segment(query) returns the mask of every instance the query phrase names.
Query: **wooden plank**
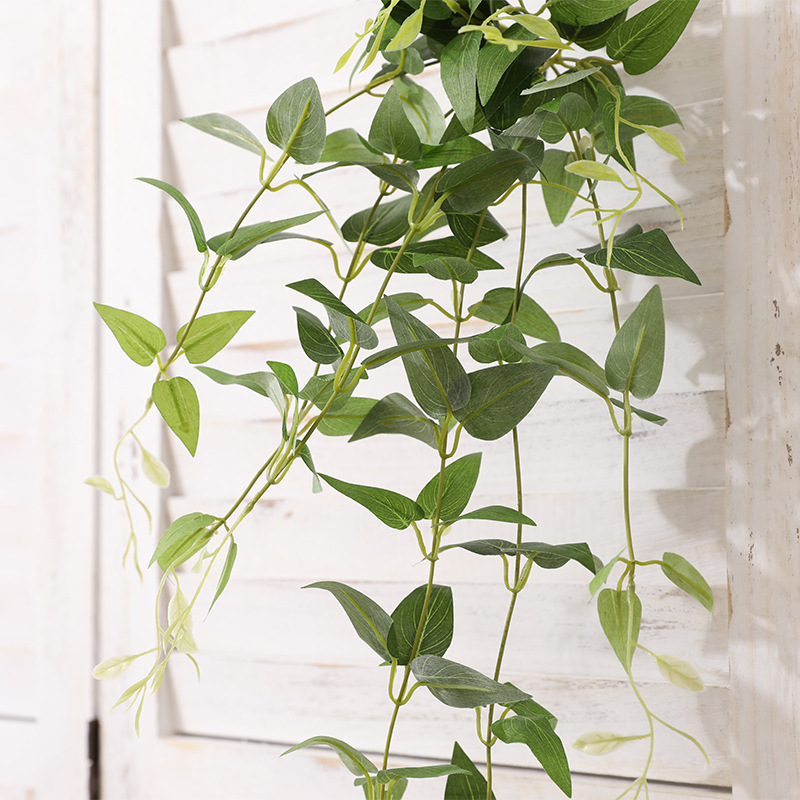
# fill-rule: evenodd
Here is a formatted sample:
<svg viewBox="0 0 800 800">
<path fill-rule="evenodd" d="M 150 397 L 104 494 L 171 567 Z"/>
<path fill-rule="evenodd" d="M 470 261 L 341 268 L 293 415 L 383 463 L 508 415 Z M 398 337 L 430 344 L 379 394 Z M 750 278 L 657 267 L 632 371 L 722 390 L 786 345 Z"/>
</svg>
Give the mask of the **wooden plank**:
<svg viewBox="0 0 800 800">
<path fill-rule="evenodd" d="M 385 693 L 389 670 L 329 664 L 322 653 L 318 662 L 283 665 L 210 656 L 204 660 L 200 683 L 186 658 L 170 665 L 172 698 L 180 721 L 180 732 L 290 744 L 318 734 L 333 735 L 367 751 L 384 741 L 390 705 Z M 687 741 L 665 731 L 660 734 L 651 773 L 652 778 L 706 785 L 726 785 L 729 772 L 727 687 L 709 685 L 701 694 L 682 692 L 673 686 L 642 681 L 639 688 L 654 712 L 683 725 L 702 740 L 711 760 L 711 769 Z M 522 675 L 508 672 L 504 677 L 532 695 L 559 717 L 559 733 L 567 747 L 580 735 L 596 729 L 638 733 L 647 725 L 626 680 L 532 674 Z M 455 737 L 476 760 L 482 751 L 475 737 L 475 719 L 473 711 L 446 707 L 421 690 L 403 710 L 394 737 L 395 752 L 447 760 Z M 571 769 L 620 777 L 637 774 L 647 756 L 642 742 L 635 742 L 600 759 L 570 751 Z M 518 766 L 531 765 L 531 754 L 522 748 L 509 747 L 498 750 L 497 763 Z"/>
<path fill-rule="evenodd" d="M 183 736 L 167 738 L 153 769 L 160 779 L 141 800 L 161 800 L 165 795 L 174 800 L 217 800 L 221 796 L 234 796 L 239 800 L 262 800 L 266 792 L 271 796 L 311 797 L 324 796 L 349 797 L 352 793 L 352 778 L 332 751 L 320 748 L 297 752 L 283 759 L 279 757 L 284 747 L 261 743 Z M 553 784 L 540 770 L 498 767 L 495 774 L 499 797 L 509 800 L 552 800 L 559 795 Z M 626 788 L 627 781 L 573 774 L 573 796 L 578 800 L 610 800 Z M 731 796 L 728 790 L 690 786 L 672 786 L 655 782 L 650 787 L 651 800 L 725 800 Z M 414 797 L 423 800 L 441 800 L 443 783 L 439 780 L 417 781 L 413 787 Z M 410 758 L 402 760 L 405 765 L 422 765 L 427 762 Z"/>
<path fill-rule="evenodd" d="M 725 48 L 734 57 L 727 60 L 729 93 L 726 98 L 726 179 L 729 228 L 725 244 L 727 268 L 726 305 L 727 365 L 729 562 L 732 612 L 730 638 L 733 703 L 734 796 L 742 800 L 789 796 L 800 782 L 800 684 L 796 660 L 800 641 L 800 518 L 798 484 L 800 361 L 797 332 L 800 319 L 798 268 L 800 250 L 795 165 L 800 154 L 797 137 L 800 90 L 793 56 L 800 44 L 800 24 L 796 4 L 788 0 L 770 3 L 727 0 L 725 7 Z"/>
<path fill-rule="evenodd" d="M 32 720 L 10 719 L 0 717 L 0 751 L 6 755 L 3 759 L 3 767 L 0 771 L 0 799 L 5 800 L 32 800 L 35 796 L 35 787 L 41 776 L 41 772 L 44 767 L 42 753 L 39 749 L 39 740 L 37 734 L 37 724 Z M 83 795 L 74 795 L 76 798 Z"/>
</svg>

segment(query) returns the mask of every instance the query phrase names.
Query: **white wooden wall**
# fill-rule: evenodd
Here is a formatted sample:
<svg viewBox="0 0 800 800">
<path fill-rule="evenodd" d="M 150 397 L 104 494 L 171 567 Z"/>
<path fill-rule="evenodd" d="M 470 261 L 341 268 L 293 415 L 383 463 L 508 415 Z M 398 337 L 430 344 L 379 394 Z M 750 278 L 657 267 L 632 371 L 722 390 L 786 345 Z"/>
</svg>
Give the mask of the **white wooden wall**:
<svg viewBox="0 0 800 800">
<path fill-rule="evenodd" d="M 296 8 L 237 0 L 141 0 L 135 4 L 101 3 L 99 17 L 89 3 L 44 3 L 0 11 L 4 59 L 2 98 L 26 125 L 3 127 L 0 154 L 4 183 L 0 240 L 17 258 L 2 268 L 2 447 L 0 601 L 0 798 L 87 798 L 86 723 L 94 711 L 88 670 L 96 658 L 151 646 L 151 586 L 119 571 L 126 530 L 117 506 L 101 499 L 97 595 L 94 591 L 94 509 L 79 480 L 108 466 L 108 450 L 147 394 L 147 371 L 126 363 L 105 331 L 100 338 L 101 427 L 94 421 L 94 325 L 89 302 L 97 297 L 174 326 L 192 304 L 197 265 L 185 222 L 134 176 L 161 177 L 180 186 L 202 214 L 209 234 L 227 229 L 254 189 L 254 157 L 183 126 L 177 118 L 216 110 L 232 115 L 260 133 L 270 100 L 295 80 L 314 74 L 327 105 L 344 96 L 346 77 L 330 75 L 336 59 L 370 10 L 364 2 L 321 0 Z M 649 173 L 682 204 L 688 227 L 679 233 L 672 211 L 653 199 L 635 217 L 646 227 L 663 226 L 704 283 L 698 288 L 664 281 L 669 363 L 654 408 L 671 422 L 635 437 L 634 523 L 642 556 L 681 551 L 704 571 L 718 596 L 714 622 L 666 582 L 648 578 L 642 643 L 693 660 L 709 687 L 701 696 L 681 694 L 642 660 L 640 678 L 655 710 L 681 721 L 709 750 L 711 770 L 681 740 L 659 736 L 652 797 L 711 799 L 734 794 L 743 800 L 790 800 L 798 782 L 798 598 L 796 516 L 797 350 L 796 146 L 791 65 L 800 27 L 791 1 L 704 0 L 680 45 L 641 86 L 674 102 L 683 118 L 687 168 L 645 150 Z M 329 491 L 315 497 L 300 469 L 258 509 L 242 532 L 235 578 L 205 624 L 197 627 L 203 679 L 177 663 L 161 695 L 146 708 L 141 740 L 134 737 L 131 718 L 109 710 L 124 683 L 100 686 L 96 703 L 102 726 L 103 798 L 180 798 L 350 797 L 349 776 L 330 753 L 309 751 L 277 760 L 285 746 L 320 732 L 343 737 L 370 752 L 383 737 L 388 715 L 381 675 L 330 597 L 298 588 L 319 578 L 352 582 L 390 608 L 423 577 L 411 542 L 374 524 L 371 515 Z M 538 626 L 520 620 L 513 632 L 506 674 L 558 713 L 565 743 L 592 728 L 637 731 L 643 724 L 586 599 L 584 575 L 568 568 L 541 577 L 522 597 Z M 606 558 L 620 549 L 619 443 L 593 402 L 560 385 L 549 390 L 525 439 L 527 506 L 544 541 L 585 539 Z M 165 438 L 174 480 L 160 523 L 187 511 L 226 508 L 277 433 L 275 418 L 242 391 L 198 378 L 204 424 L 196 464 Z M 282 330 L 293 327 L 287 281 L 313 273 L 326 281 L 328 266 L 316 252 L 293 246 L 252 256 L 231 266 L 209 299 L 210 308 L 254 308 L 258 313 L 214 365 L 231 373 L 261 369 L 265 359 L 303 360 Z M 505 602 L 493 563 L 444 558 L 438 579 L 454 585 L 457 628 L 451 656 L 488 671 Z M 556 316 L 564 336 L 601 359 L 610 336 L 608 312 L 594 294 L 554 269 L 531 289 Z M 418 697 L 403 713 L 395 742 L 410 760 L 424 753 L 446 758 L 454 735 L 469 749 L 474 737 L 473 719 Z M 347 479 L 415 491 L 436 468 L 432 461 L 421 476 L 390 468 L 372 444 L 316 440 L 317 466 Z M 600 760 L 570 751 L 576 798 L 613 798 L 640 769 L 643 751 L 634 744 Z M 554 798 L 560 793 L 531 764 L 523 747 L 500 751 L 499 798 Z M 501 442 L 489 452 L 475 502 L 510 502 L 508 446 Z M 333 173 L 321 191 L 340 218 L 361 207 L 362 179 L 349 175 L 346 191 Z M 562 248 L 536 201 L 530 225 L 531 259 Z M 304 194 L 266 198 L 260 212 L 266 220 L 308 209 Z M 411 442 L 379 442 L 401 464 L 424 449 Z M 503 216 L 512 237 L 497 248 L 498 259 L 512 252 L 520 220 Z M 625 283 L 623 312 L 644 292 L 645 280 Z M 387 558 L 388 583 L 374 584 L 370 563 Z M 95 43 L 99 40 L 99 117 L 95 100 Z M 27 64 L 32 86 L 20 90 L 20 64 Z M 293 55 L 297 41 L 314 42 L 301 60 Z M 443 737 L 431 722 L 435 715 L 449 726 Z M 372 699 L 359 707 L 352 702 L 359 689 Z M 146 434 L 156 451 L 160 432 L 152 426 Z M 777 144 L 765 159 L 764 132 Z M 100 467 L 91 464 L 98 430 Z M 416 796 L 441 796 L 434 783 Z M 369 394 L 382 396 L 377 375 Z"/>
</svg>

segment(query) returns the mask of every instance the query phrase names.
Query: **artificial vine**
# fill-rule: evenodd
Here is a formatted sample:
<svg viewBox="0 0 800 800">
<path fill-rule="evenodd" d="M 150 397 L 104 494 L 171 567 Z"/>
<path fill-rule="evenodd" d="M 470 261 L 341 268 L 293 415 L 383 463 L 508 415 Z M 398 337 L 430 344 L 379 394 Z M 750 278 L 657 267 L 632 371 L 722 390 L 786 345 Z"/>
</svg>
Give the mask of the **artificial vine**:
<svg viewBox="0 0 800 800">
<path fill-rule="evenodd" d="M 215 383 L 244 386 L 273 404 L 281 418 L 281 438 L 227 511 L 187 513 L 165 528 L 149 562 L 163 571 L 155 607 L 156 646 L 139 653 L 106 660 L 94 670 L 97 677 L 114 677 L 139 659 L 152 658 L 150 670 L 122 694 L 119 703 L 135 706 L 137 728 L 146 695 L 158 688 L 176 651 L 196 662 L 191 612 L 208 592 L 212 607 L 227 585 L 237 559 L 239 527 L 265 493 L 280 483 L 298 459 L 310 471 L 315 492 L 324 485 L 366 507 L 386 527 L 409 532 L 410 560 L 418 549 L 428 564 L 428 579 L 388 612 L 354 587 L 329 579 L 312 584 L 338 601 L 361 639 L 384 662 L 389 700 L 385 742 L 375 744 L 380 763 L 330 734 L 312 737 L 286 752 L 321 744 L 335 750 L 369 800 L 398 800 L 412 779 L 446 777 L 444 799 L 495 797 L 494 751 L 499 742 L 525 744 L 563 794 L 573 794 L 569 765 L 553 714 L 503 677 L 503 660 L 513 635 L 516 602 L 538 569 L 557 569 L 572 561 L 589 571 L 600 623 L 643 711 L 645 731 L 587 733 L 574 746 L 598 755 L 640 738 L 650 746 L 640 776 L 618 797 L 647 795 L 657 731 L 665 728 L 703 748 L 694 738 L 652 712 L 633 675 L 637 650 L 652 656 L 665 676 L 681 687 L 699 691 L 703 681 L 685 660 L 655 653 L 638 642 L 642 607 L 636 584 L 651 566 L 712 611 L 712 593 L 699 572 L 677 553 L 639 560 L 630 512 L 630 446 L 635 425 L 664 424 L 665 419 L 632 404 L 656 393 L 664 364 L 665 328 L 660 288 L 655 284 L 623 322 L 617 305 L 618 271 L 699 282 L 662 230 L 621 225 L 648 190 L 680 209 L 637 166 L 633 143 L 642 133 L 683 162 L 681 143 L 664 127 L 681 122 L 675 109 L 662 99 L 626 94 L 618 70 L 638 75 L 653 68 L 677 42 L 698 2 L 660 0 L 630 17 L 635 0 L 553 0 L 535 12 L 491 0 L 387 0 L 337 65 L 342 68 L 363 44 L 356 70 L 384 61 L 368 84 L 326 111 L 313 77 L 293 85 L 274 101 L 266 118 L 266 135 L 274 161 L 257 135 L 226 115 L 211 114 L 184 120 L 194 128 L 252 152 L 259 160 L 254 195 L 230 230 L 207 239 L 201 220 L 182 192 L 159 179 L 142 179 L 167 193 L 185 211 L 199 255 L 199 294 L 193 312 L 168 349 L 166 333 L 135 313 L 96 303 L 98 312 L 127 355 L 138 365 L 158 367 L 143 414 L 124 434 L 114 453 L 114 482 L 97 475 L 87 481 L 122 502 L 129 522 L 128 553 L 139 568 L 135 509 L 152 518 L 117 462 L 121 444 L 131 438 L 140 448 L 144 475 L 166 489 L 170 471 L 141 443 L 136 430 L 154 407 L 192 456 L 200 438 L 200 409 L 193 383 L 170 370 L 182 358 Z M 554 378 L 569 378 L 591 393 L 621 439 L 624 548 L 605 564 L 583 542 L 552 544 L 530 540 L 519 426 L 537 424 L 533 408 Z M 287 239 L 324 248 L 331 258 L 330 288 L 315 278 L 295 280 L 297 332 L 306 364 L 267 363 L 269 370 L 234 376 L 203 364 L 222 351 L 254 312 L 239 310 L 203 315 L 201 307 L 228 265 L 259 247 Z M 438 561 L 456 548 L 500 562 L 509 605 L 498 625 L 498 647 L 492 676 L 445 658 L 453 635 L 454 604 L 451 589 L 436 582 Z M 377 435 L 409 436 L 436 451 L 440 467 L 413 498 L 383 487 L 356 484 L 316 469 L 310 443 L 317 434 L 358 440 Z M 471 710 L 486 763 L 480 770 L 456 741 L 449 764 L 410 768 L 392 765 L 392 736 L 404 708 L 423 687 L 446 705 Z M 569 268 L 609 298 L 613 327 L 604 366 L 561 338 L 556 323 L 533 297 L 537 272 Z M 598 243 L 579 252 L 540 254 L 526 238 L 529 191 L 540 186 L 552 224 L 586 214 Z M 505 438 L 514 470 L 516 504 L 467 509 L 481 472 L 481 442 Z M 314 187 L 314 174 L 332 169 L 366 170 L 375 177 L 375 196 L 340 225 Z M 305 189 L 314 210 L 293 218 L 253 223 L 254 212 L 289 185 Z M 518 203 L 521 223 L 515 264 L 503 265 L 481 249 L 509 235 L 496 213 Z M 360 395 L 363 378 L 399 358 L 408 384 L 379 399 Z M 368 95 L 377 104 L 369 132 L 328 125 L 349 102 Z M 356 312 L 345 300 L 348 288 L 366 269 L 385 273 L 370 305 Z M 463 519 L 510 527 L 511 537 L 454 542 Z M 437 67 L 451 108 L 444 111 L 413 76 Z M 507 270 L 508 286 L 475 293 L 483 271 Z M 189 598 L 181 590 L 181 567 L 191 560 L 202 579 Z M 325 215 L 335 242 L 300 232 L 303 225 Z M 397 273 L 415 274 L 420 292 L 393 293 L 389 285 Z M 428 296 L 432 280 L 451 286 L 450 306 Z M 285 166 L 317 166 L 305 175 L 278 182 Z M 381 342 L 375 324 L 388 318 L 394 343 Z M 464 331 L 470 320 L 489 324 L 479 334 Z M 159 611 L 164 591 L 170 595 L 165 619 Z M 430 326 L 450 326 L 444 337 Z M 616 585 L 603 589 L 616 569 Z"/>
</svg>

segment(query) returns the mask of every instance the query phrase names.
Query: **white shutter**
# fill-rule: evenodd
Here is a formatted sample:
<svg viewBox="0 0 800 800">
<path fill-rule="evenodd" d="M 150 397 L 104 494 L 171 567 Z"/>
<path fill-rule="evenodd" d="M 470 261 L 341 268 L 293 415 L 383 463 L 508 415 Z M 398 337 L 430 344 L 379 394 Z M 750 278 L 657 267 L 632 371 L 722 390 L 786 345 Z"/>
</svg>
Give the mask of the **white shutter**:
<svg viewBox="0 0 800 800">
<path fill-rule="evenodd" d="M 299 465 L 276 491 L 270 491 L 241 531 L 239 559 L 231 583 L 205 624 L 196 627 L 203 678 L 198 685 L 191 665 L 175 660 L 161 693 L 146 709 L 142 741 L 131 738 L 132 719 L 106 712 L 121 682 L 103 692 L 105 793 L 111 798 L 234 798 L 348 796 L 350 777 L 330 752 L 307 752 L 276 758 L 286 747 L 313 734 L 336 735 L 371 753 L 380 748 L 389 718 L 384 679 L 331 598 L 299 586 L 323 578 L 351 582 L 390 609 L 424 576 L 413 541 L 375 526 L 369 513 L 329 491 L 311 496 L 308 474 Z M 653 798 L 723 798 L 730 783 L 724 500 L 725 487 L 722 304 L 721 1 L 703 1 L 683 40 L 653 74 L 628 82 L 673 101 L 685 122 L 686 169 L 644 142 L 639 150 L 649 176 L 683 206 L 688 228 L 679 233 L 673 210 L 653 194 L 634 218 L 646 227 L 664 227 L 703 282 L 702 288 L 665 280 L 668 364 L 654 409 L 671 420 L 663 429 L 649 428 L 634 436 L 634 527 L 642 556 L 658 558 L 665 549 L 681 552 L 706 574 L 718 598 L 714 622 L 663 578 L 643 578 L 643 643 L 693 661 L 709 688 L 699 696 L 679 692 L 642 660 L 639 675 L 654 710 L 682 723 L 709 750 L 711 769 L 681 738 L 660 734 L 651 776 L 666 783 L 650 790 Z M 286 86 L 310 74 L 317 78 L 327 105 L 345 96 L 347 72 L 331 75 L 336 60 L 373 9 L 363 2 L 312 3 L 288 14 L 285 4 L 175 0 L 162 9 L 168 22 L 164 65 L 157 47 L 162 7 L 152 0 L 130 9 L 108 9 L 104 30 L 104 301 L 158 318 L 165 284 L 163 320 L 181 325 L 196 300 L 198 261 L 183 213 L 168 205 L 159 230 L 159 198 L 130 180 L 142 173 L 178 184 L 201 213 L 209 235 L 228 229 L 256 188 L 255 157 L 188 128 L 177 118 L 215 111 L 236 117 L 260 134 L 268 105 Z M 591 729 L 640 732 L 645 722 L 589 605 L 585 581 L 578 568 L 534 576 L 513 627 L 506 675 L 558 714 L 565 744 Z M 620 442 L 591 399 L 561 385 L 547 392 L 523 437 L 526 503 L 543 541 L 585 541 L 608 558 L 621 546 Z M 177 488 L 167 501 L 163 523 L 189 511 L 220 513 L 240 491 L 279 433 L 278 422 L 264 406 L 235 388 L 221 387 L 195 376 L 203 415 L 196 463 L 170 438 L 166 450 Z M 312 274 L 328 280 L 328 262 L 315 250 L 296 245 L 270 247 L 228 267 L 203 311 L 240 308 L 258 311 L 214 365 L 233 373 L 260 370 L 267 358 L 303 363 L 293 335 L 289 281 Z M 497 585 L 497 564 L 447 554 L 437 578 L 454 586 L 457 629 L 451 657 L 490 671 L 506 600 Z M 125 532 L 115 508 L 104 515 L 104 656 L 148 648 L 152 641 L 150 600 L 133 579 L 123 583 L 114 569 Z M 423 449 L 412 442 L 345 444 L 319 438 L 311 444 L 318 467 L 346 479 L 415 492 L 436 468 L 432 459 L 420 475 L 404 468 Z M 544 307 L 554 311 L 564 337 L 602 361 L 611 323 L 606 306 L 571 274 L 549 269 L 530 288 Z M 401 713 L 395 742 L 410 761 L 423 755 L 447 759 L 455 736 L 477 760 L 473 719 L 419 695 Z M 570 751 L 577 798 L 613 797 L 642 766 L 645 751 L 634 743 L 601 760 Z M 134 419 L 148 388 L 110 345 L 103 380 L 114 419 L 103 428 L 106 453 L 125 419 Z M 533 764 L 524 747 L 499 750 L 498 796 L 508 799 L 557 797 L 557 791 Z M 503 442 L 489 448 L 475 502 L 513 502 L 509 450 Z M 552 232 L 539 199 L 531 199 L 528 239 L 532 259 L 562 250 L 565 228 L 578 247 L 588 242 L 577 224 Z M 339 220 L 366 204 L 358 194 L 364 179 L 330 173 L 320 190 Z M 264 198 L 255 219 L 275 219 L 308 210 L 308 197 L 299 191 Z M 650 282 L 632 277 L 623 283 L 622 314 L 627 314 Z M 520 223 L 514 212 L 503 218 L 512 236 L 496 249 L 498 259 L 513 253 Z M 440 797 L 441 785 L 414 787 L 417 797 Z M 378 373 L 364 390 L 380 398 L 383 380 Z M 365 130 L 369 105 L 352 105 Z M 354 124 L 333 114 L 330 130 Z M 163 121 L 167 152 L 159 151 Z"/>
</svg>

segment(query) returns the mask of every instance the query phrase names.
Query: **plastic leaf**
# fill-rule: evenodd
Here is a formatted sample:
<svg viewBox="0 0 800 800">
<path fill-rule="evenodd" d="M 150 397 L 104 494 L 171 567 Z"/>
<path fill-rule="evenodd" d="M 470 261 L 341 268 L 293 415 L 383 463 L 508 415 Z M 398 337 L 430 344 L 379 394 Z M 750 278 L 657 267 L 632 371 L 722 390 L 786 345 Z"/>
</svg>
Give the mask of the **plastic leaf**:
<svg viewBox="0 0 800 800">
<path fill-rule="evenodd" d="M 616 590 L 605 588 L 598 594 L 597 605 L 601 626 L 616 655 L 626 671 L 630 671 L 632 658 L 638 638 L 641 621 L 641 603 L 638 597 L 631 590 Z M 629 629 L 629 620 L 631 612 L 631 599 L 633 604 L 632 617 L 630 621 L 630 642 L 628 637 Z"/>
<path fill-rule="evenodd" d="M 191 613 L 188 602 L 182 590 L 177 588 L 168 605 L 167 615 L 169 627 L 174 629 L 172 634 L 175 645 L 179 652 L 192 653 L 197 651 L 197 646 L 193 636 Z"/>
<path fill-rule="evenodd" d="M 446 45 L 441 56 L 441 79 L 443 87 L 452 106 L 456 117 L 468 134 L 474 132 L 477 112 L 477 69 L 479 53 L 482 37 L 480 32 L 470 32 L 464 35 L 457 36 Z"/>
<path fill-rule="evenodd" d="M 401 98 L 396 87 L 391 86 L 378 107 L 369 132 L 369 141 L 372 146 L 385 153 L 405 160 L 414 161 L 422 155 L 420 139 L 415 128 L 406 116 Z"/>
<path fill-rule="evenodd" d="M 208 246 L 206 242 L 204 230 L 198 214 L 183 194 L 176 188 L 165 182 L 156 179 L 139 177 L 141 178 L 136 179 L 161 189 L 174 199 L 181 207 L 184 211 L 189 221 L 195 242 L 198 251 L 202 253 L 208 251 Z"/>
<path fill-rule="evenodd" d="M 443 800 L 487 800 L 487 781 L 479 770 L 459 745 L 455 741 L 451 761 L 453 765 L 461 768 L 465 772 L 449 775 L 447 782 Z M 495 800 L 495 796 L 492 791 L 491 798 Z"/>
<path fill-rule="evenodd" d="M 313 78 L 306 78 L 293 85 L 279 96 L 269 109 L 266 122 L 266 130 L 269 140 L 278 147 L 282 148 L 297 162 L 303 164 L 313 164 L 318 162 L 324 149 L 326 140 L 326 127 L 324 111 L 318 87 Z"/>
<path fill-rule="evenodd" d="M 324 212 L 316 211 L 305 214 L 277 221 L 269 221 L 241 227 L 232 235 L 228 232 L 212 237 L 207 243 L 218 255 L 230 257 L 233 261 L 242 257 L 256 246 L 278 238 L 278 234 L 290 228 L 304 224 L 318 217 Z"/>
<path fill-rule="evenodd" d="M 166 345 L 166 338 L 162 330 L 157 326 L 140 316 L 131 312 L 100 304 L 95 302 L 94 306 L 100 316 L 109 328 L 128 357 L 136 363 L 142 366 L 148 366 L 153 363 L 157 355 Z"/>
<path fill-rule="evenodd" d="M 223 349 L 255 312 L 242 310 L 220 312 L 198 317 L 194 320 L 182 346 L 190 363 L 197 364 L 207 361 Z M 180 342 L 186 329 L 185 325 L 179 329 L 176 338 Z"/>
<path fill-rule="evenodd" d="M 622 183 L 621 178 L 615 170 L 607 165 L 594 161 L 581 160 L 570 163 L 565 166 L 565 171 L 592 180 L 614 181 Z"/>
<path fill-rule="evenodd" d="M 197 129 L 261 156 L 265 156 L 265 149 L 256 136 L 243 125 L 236 120 L 226 115 L 218 113 L 212 113 L 199 116 L 184 118 L 181 121 Z"/>
<path fill-rule="evenodd" d="M 301 346 L 308 357 L 317 364 L 328 364 L 336 362 L 343 354 L 341 349 L 324 325 L 316 316 L 301 308 L 294 307 L 297 319 L 298 332 Z"/>
<path fill-rule="evenodd" d="M 179 377 L 158 381 L 152 387 L 152 398 L 161 415 L 169 427 L 178 437 L 193 457 L 196 451 L 199 435 L 200 418 L 199 413 L 199 403 L 195 389 L 187 379 Z"/>
<path fill-rule="evenodd" d="M 433 584 L 422 635 L 415 654 L 413 647 L 422 616 L 427 586 L 418 587 L 402 600 L 392 613 L 392 624 L 387 636 L 386 644 L 391 657 L 397 659 L 398 664 L 404 665 L 408 664 L 413 655 L 427 655 L 442 656 L 450 646 L 453 634 L 453 600 L 451 587 Z"/>
<path fill-rule="evenodd" d="M 142 451 L 142 465 L 145 476 L 154 484 L 161 488 L 165 488 L 169 486 L 170 482 L 170 472 L 164 463 L 149 451 L 143 448 Z"/>
<path fill-rule="evenodd" d="M 95 666 L 92 672 L 92 676 L 96 679 L 110 680 L 117 677 L 129 668 L 132 663 L 136 660 L 137 656 L 127 656 L 125 657 L 112 657 L 104 660 Z"/>
<path fill-rule="evenodd" d="M 173 569 L 183 563 L 204 547 L 214 533 L 209 528 L 217 521 L 215 517 L 205 514 L 194 512 L 182 516 L 175 520 L 163 533 L 156 547 L 150 562 L 150 566 L 157 562 L 164 572 Z"/>
<path fill-rule="evenodd" d="M 671 155 L 677 158 L 684 164 L 686 164 L 686 158 L 680 141 L 672 134 L 657 127 L 649 125 L 641 125 L 645 133 L 662 149 Z"/>
<path fill-rule="evenodd" d="M 705 686 L 696 669 L 689 663 L 673 656 L 653 653 L 653 657 L 662 675 L 673 684 L 681 688 L 696 692 L 703 691 Z"/>
<path fill-rule="evenodd" d="M 662 570 L 666 577 L 682 590 L 696 599 L 711 613 L 713 613 L 714 603 L 713 593 L 709 585 L 700 572 L 683 557 L 675 553 L 665 552 L 662 557 Z"/>
<path fill-rule="evenodd" d="M 608 732 L 602 732 L 598 731 L 585 734 L 577 739 L 573 744 L 574 748 L 591 755 L 605 755 L 615 750 L 626 743 L 632 741 L 648 738 L 648 734 L 632 736 L 622 736 Z"/>
<path fill-rule="evenodd" d="M 238 551 L 238 545 L 232 540 L 231 540 L 224 565 L 219 579 L 215 593 L 210 606 L 209 611 L 213 608 L 218 599 L 228 584 L 237 555 Z"/>
<path fill-rule="evenodd" d="M 424 513 L 424 517 L 432 519 L 436 513 L 439 494 L 440 480 L 442 484 L 441 501 L 438 507 L 438 519 L 442 521 L 456 518 L 465 508 L 474 490 L 480 471 L 481 453 L 473 453 L 461 457 L 447 465 L 444 470 L 443 477 L 437 472 L 419 493 L 416 502 Z"/>
<path fill-rule="evenodd" d="M 355 441 L 379 434 L 402 434 L 419 440 L 436 449 L 436 425 L 416 405 L 399 393 L 393 393 L 385 397 L 373 405 L 351 437 L 349 441 Z"/>
<path fill-rule="evenodd" d="M 282 756 L 305 748 L 322 745 L 332 748 L 351 773 L 357 775 L 365 775 L 377 773 L 378 769 L 368 757 L 355 748 L 343 741 L 330 736 L 317 736 L 305 740 L 283 752 Z"/>
<path fill-rule="evenodd" d="M 115 491 L 111 483 L 105 478 L 99 475 L 95 475 L 84 480 L 85 484 L 97 489 L 113 497 L 117 497 Z"/>
</svg>

